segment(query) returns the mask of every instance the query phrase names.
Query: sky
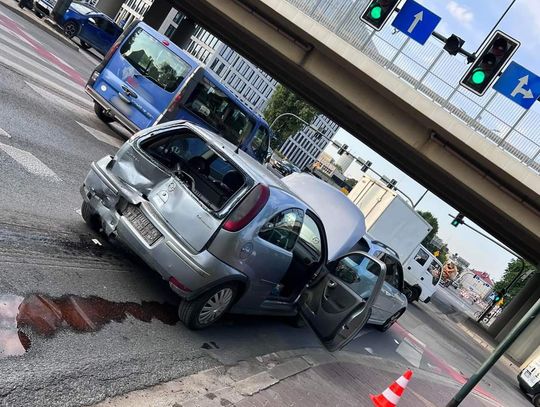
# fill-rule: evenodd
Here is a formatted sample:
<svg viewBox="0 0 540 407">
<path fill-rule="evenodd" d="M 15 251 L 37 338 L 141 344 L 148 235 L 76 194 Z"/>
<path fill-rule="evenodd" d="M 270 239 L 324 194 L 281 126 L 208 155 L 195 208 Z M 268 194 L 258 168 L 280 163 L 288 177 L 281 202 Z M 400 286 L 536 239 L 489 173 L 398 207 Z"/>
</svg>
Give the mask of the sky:
<svg viewBox="0 0 540 407">
<path fill-rule="evenodd" d="M 494 280 L 500 279 L 508 262 L 514 257 L 498 246 L 464 226 L 453 227 L 450 223 L 451 219 L 447 214 L 457 214 L 458 211 L 452 208 L 429 191 L 417 207 L 418 210 L 430 211 L 438 218 L 439 224 L 438 236 L 449 244 L 450 253 L 457 253 L 471 263 L 471 268 L 488 272 Z M 415 0 L 443 18 L 436 30 L 446 36 L 454 33 L 465 40 L 464 48 L 470 52 L 476 51 L 512 0 L 453 0 L 449 1 L 431 0 Z M 508 13 L 497 28 L 520 41 L 521 45 L 513 59 L 533 72 L 540 74 L 540 11 L 540 0 L 516 0 Z M 350 145 L 349 151 L 362 158 L 373 162 L 373 168 L 379 173 L 385 175 L 398 181 L 397 187 L 416 202 L 426 189 L 344 130 L 340 129 L 333 140 Z M 358 164 L 353 163 L 345 175 L 351 177 L 359 178 L 363 175 Z M 337 158 L 336 148 L 331 145 L 325 151 Z M 482 229 L 467 218 L 466 223 L 478 229 Z M 533 109 L 538 109 L 539 102 Z"/>
</svg>

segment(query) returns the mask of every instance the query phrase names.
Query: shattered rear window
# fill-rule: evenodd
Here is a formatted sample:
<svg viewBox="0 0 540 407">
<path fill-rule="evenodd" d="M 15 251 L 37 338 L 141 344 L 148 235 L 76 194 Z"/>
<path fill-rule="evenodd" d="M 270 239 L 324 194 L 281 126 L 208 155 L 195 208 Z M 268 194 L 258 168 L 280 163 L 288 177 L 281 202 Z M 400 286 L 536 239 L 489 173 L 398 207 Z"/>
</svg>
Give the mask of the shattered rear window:
<svg viewBox="0 0 540 407">
<path fill-rule="evenodd" d="M 147 140 L 141 144 L 142 149 L 161 164 L 169 169 L 190 191 L 212 210 L 218 211 L 241 189 L 245 182 L 244 176 L 230 161 L 218 154 L 200 137 L 188 131 L 169 133 Z"/>
</svg>

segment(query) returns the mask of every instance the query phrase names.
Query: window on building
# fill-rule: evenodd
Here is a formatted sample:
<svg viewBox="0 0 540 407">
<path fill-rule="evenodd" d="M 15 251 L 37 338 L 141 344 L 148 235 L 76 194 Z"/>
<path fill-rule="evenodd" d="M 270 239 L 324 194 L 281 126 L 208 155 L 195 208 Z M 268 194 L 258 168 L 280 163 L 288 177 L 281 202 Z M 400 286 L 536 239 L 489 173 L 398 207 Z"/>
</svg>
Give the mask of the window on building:
<svg viewBox="0 0 540 407">
<path fill-rule="evenodd" d="M 173 35 L 176 29 L 173 25 L 169 25 L 169 26 L 165 32 L 165 34 L 163 34 L 169 38 Z"/>
<path fill-rule="evenodd" d="M 173 19 L 174 22 L 178 24 L 182 20 L 183 16 L 184 15 L 180 12 L 178 12 Z"/>
</svg>

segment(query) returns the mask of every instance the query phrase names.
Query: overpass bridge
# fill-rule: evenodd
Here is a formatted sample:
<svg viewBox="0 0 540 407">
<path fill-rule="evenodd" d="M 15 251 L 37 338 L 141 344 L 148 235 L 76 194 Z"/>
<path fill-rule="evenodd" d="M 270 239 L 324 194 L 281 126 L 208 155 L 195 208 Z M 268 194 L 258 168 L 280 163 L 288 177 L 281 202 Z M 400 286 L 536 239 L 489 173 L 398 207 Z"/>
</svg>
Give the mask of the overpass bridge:
<svg viewBox="0 0 540 407">
<path fill-rule="evenodd" d="M 538 131 L 540 119 L 535 112 L 527 112 L 491 90 L 483 99 L 458 87 L 459 79 L 466 68 L 465 60 L 447 55 L 440 44 L 433 39 L 424 48 L 388 27 L 379 33 L 373 32 L 358 19 L 364 2 L 345 0 L 169 0 L 169 3 L 215 34 L 281 82 L 302 96 L 356 137 L 517 252 L 535 264 L 540 264 L 540 145 Z"/>
</svg>

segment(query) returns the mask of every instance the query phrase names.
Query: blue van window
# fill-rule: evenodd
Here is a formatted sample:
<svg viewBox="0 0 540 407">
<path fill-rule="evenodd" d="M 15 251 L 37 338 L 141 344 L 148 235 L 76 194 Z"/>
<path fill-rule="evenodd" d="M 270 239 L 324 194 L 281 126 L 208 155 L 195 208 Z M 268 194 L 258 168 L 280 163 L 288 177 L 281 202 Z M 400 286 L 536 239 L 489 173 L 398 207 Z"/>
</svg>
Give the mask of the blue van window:
<svg viewBox="0 0 540 407">
<path fill-rule="evenodd" d="M 223 92 L 207 79 L 203 78 L 191 95 L 184 107 L 202 119 L 217 130 L 224 138 L 236 145 L 240 143 L 246 135 L 249 135 L 254 125 L 254 121 L 237 105 Z"/>
<path fill-rule="evenodd" d="M 268 153 L 269 141 L 269 133 L 267 128 L 260 126 L 257 130 L 255 134 L 251 143 L 251 147 L 255 156 L 259 161 L 263 161 L 266 157 Z"/>
<path fill-rule="evenodd" d="M 168 92 L 172 92 L 176 90 L 185 77 L 191 70 L 190 66 L 179 57 L 171 51 L 164 45 L 140 28 L 138 28 L 129 39 L 125 42 L 120 51 L 122 55 L 140 74 L 153 82 Z"/>
</svg>

